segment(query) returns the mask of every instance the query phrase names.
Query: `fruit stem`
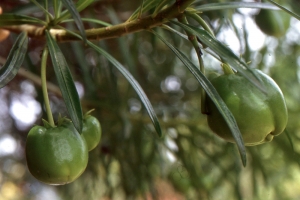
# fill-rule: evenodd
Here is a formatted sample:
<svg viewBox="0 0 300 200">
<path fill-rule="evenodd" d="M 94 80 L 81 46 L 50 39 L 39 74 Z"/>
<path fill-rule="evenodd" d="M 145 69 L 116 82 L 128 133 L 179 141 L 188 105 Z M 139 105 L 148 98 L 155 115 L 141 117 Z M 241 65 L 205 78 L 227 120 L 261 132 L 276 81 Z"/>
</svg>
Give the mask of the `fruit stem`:
<svg viewBox="0 0 300 200">
<path fill-rule="evenodd" d="M 196 13 L 191 12 L 189 11 L 185 11 L 185 14 L 189 17 L 193 18 L 196 22 L 197 21 L 198 24 L 202 26 L 202 28 L 208 32 L 210 35 L 211 33 L 211 35 L 214 39 L 215 37 L 213 30 L 210 27 L 205 21 L 205 20 L 202 19 L 201 16 L 200 16 Z"/>
<path fill-rule="evenodd" d="M 202 57 L 202 52 L 200 47 L 196 36 L 190 32 L 191 31 L 186 30 L 186 34 L 188 35 L 188 38 L 192 44 L 196 52 L 198 58 L 200 71 L 205 75 L 205 70 Z M 207 110 L 205 105 L 206 93 L 204 89 L 202 87 L 200 91 L 201 97 L 201 111 L 203 114 L 207 114 Z M 185 16 L 186 15 L 180 15 L 177 20 L 184 24 L 188 24 L 188 22 Z"/>
<path fill-rule="evenodd" d="M 48 49 L 46 46 L 43 51 L 41 63 L 41 75 L 42 89 L 44 100 L 44 102 L 48 119 L 49 124 L 53 127 L 55 126 L 51 109 L 50 105 L 49 100 L 47 89 L 46 71 L 46 67 L 48 55 Z"/>
</svg>

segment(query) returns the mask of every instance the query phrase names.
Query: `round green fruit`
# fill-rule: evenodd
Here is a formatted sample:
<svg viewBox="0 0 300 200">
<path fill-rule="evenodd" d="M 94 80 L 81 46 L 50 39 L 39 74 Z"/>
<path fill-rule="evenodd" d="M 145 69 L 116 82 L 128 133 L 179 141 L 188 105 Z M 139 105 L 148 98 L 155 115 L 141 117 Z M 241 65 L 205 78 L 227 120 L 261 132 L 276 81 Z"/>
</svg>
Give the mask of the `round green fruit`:
<svg viewBox="0 0 300 200">
<path fill-rule="evenodd" d="M 237 74 L 221 75 L 211 80 L 211 82 L 227 106 L 234 116 L 243 138 L 245 145 L 249 146 L 258 145 L 270 141 L 272 141 L 273 137 L 282 133 L 286 126 L 288 117 L 286 104 L 282 93 L 280 89 L 273 79 L 258 70 L 253 70 L 253 73 L 261 80 L 262 90 L 257 87 L 243 76 L 238 73 Z M 212 131 L 227 141 L 231 142 L 235 142 L 231 132 L 226 122 L 212 101 L 208 97 L 207 104 L 208 114 L 207 118 L 208 124 Z"/>
<path fill-rule="evenodd" d="M 51 127 L 47 128 L 42 126 L 34 126 L 29 132 L 26 142 L 26 159 L 29 170 L 34 177 L 40 181 L 52 185 L 61 185 L 69 183 L 78 178 L 84 171 L 88 162 L 88 152 L 87 145 L 84 138 L 78 133 L 70 121 L 66 121 L 56 127 Z"/>
<path fill-rule="evenodd" d="M 88 148 L 89 151 L 93 150 L 99 143 L 101 138 L 101 134 L 102 134 L 100 122 L 94 117 L 90 115 L 88 115 L 84 117 L 83 123 L 82 136 L 85 138 Z"/>
<path fill-rule="evenodd" d="M 260 30 L 264 33 L 268 35 L 276 37 L 280 37 L 284 35 L 286 32 L 289 26 L 289 22 L 290 18 L 284 13 L 281 12 L 283 11 L 274 11 L 263 9 L 261 9 L 259 13 L 255 16 L 255 21 Z"/>
</svg>

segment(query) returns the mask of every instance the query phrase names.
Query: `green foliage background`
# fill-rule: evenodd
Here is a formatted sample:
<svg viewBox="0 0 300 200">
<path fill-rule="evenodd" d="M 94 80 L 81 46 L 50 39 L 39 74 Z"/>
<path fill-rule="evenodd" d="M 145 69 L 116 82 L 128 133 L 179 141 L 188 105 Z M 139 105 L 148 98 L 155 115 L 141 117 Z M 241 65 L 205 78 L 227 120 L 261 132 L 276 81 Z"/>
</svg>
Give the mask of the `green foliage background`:
<svg viewBox="0 0 300 200">
<path fill-rule="evenodd" d="M 204 12 L 201 16 L 211 24 L 216 35 L 221 36 L 228 27 L 235 33 L 242 47 L 240 53 L 244 61 L 252 61 L 250 67 L 261 69 L 272 77 L 282 89 L 286 99 L 289 115 L 289 121 L 285 132 L 278 136 L 270 143 L 247 148 L 247 166 L 243 167 L 235 145 L 225 142 L 213 134 L 207 126 L 206 117 L 200 112 L 200 86 L 194 77 L 167 46 L 151 33 L 146 31 L 131 34 L 117 38 L 99 41 L 97 45 L 104 49 L 125 66 L 141 85 L 152 104 L 159 119 L 164 137 L 159 138 L 138 96 L 126 79 L 102 56 L 80 42 L 66 42 L 58 44 L 66 58 L 75 81 L 83 87 L 82 105 L 84 113 L 95 107 L 93 114 L 101 122 L 103 134 L 100 145 L 89 154 L 89 164 L 83 175 L 73 183 L 57 187 L 45 185 L 35 180 L 27 170 L 24 154 L 24 146 L 28 130 L 35 124 L 41 124 L 41 119 L 46 117 L 44 108 L 36 117 L 36 121 L 32 124 L 22 124 L 11 112 L 12 103 L 26 94 L 33 97 L 43 109 L 41 86 L 34 83 L 34 75 L 40 75 L 40 54 L 45 44 L 45 40 L 35 39 L 30 40 L 29 50 L 22 67 L 26 73 L 20 73 L 4 88 L 0 90 L 1 102 L 0 139 L 10 135 L 17 141 L 17 150 L 12 154 L 0 154 L 0 199 L 41 199 L 43 194 L 50 195 L 54 191 L 58 199 L 191 199 L 241 199 L 245 200 L 260 199 L 300 199 L 300 169 L 299 163 L 300 155 L 300 147 L 299 64 L 299 27 L 290 26 L 285 36 L 277 38 L 267 36 L 263 47 L 258 51 L 252 51 L 247 37 L 249 33 L 245 28 L 245 15 L 239 8 Z M 81 17 L 98 19 L 113 24 L 126 21 L 142 1 L 103 0 L 97 1 L 80 13 Z M 55 85 L 49 92 L 52 109 L 55 119 L 60 113 L 67 115 L 64 103 L 59 94 L 53 68 L 47 67 L 47 80 Z M 160 28 L 154 28 L 157 32 L 187 55 L 196 65 L 195 53 L 191 44 L 177 35 Z M 3 0 L 0 5 L 5 11 L 37 16 L 42 14 L 31 2 Z M 220 63 L 204 52 L 204 63 L 208 73 L 221 71 Z M 6 57 L 17 35 L 12 33 L 8 39 L 0 43 L 0 55 L 2 60 Z M 239 15 L 243 21 L 243 28 L 233 22 L 233 16 Z M 294 1 L 280 1 L 290 8 L 300 6 Z M 100 27 L 100 25 L 84 22 L 85 28 Z M 74 23 L 64 23 L 65 27 L 75 29 Z M 197 1 L 197 5 L 205 4 L 209 1 Z M 34 88 L 30 93 L 26 84 Z M 296 25 L 297 20 L 292 18 L 292 22 Z M 179 31 L 183 32 L 180 28 L 173 26 Z"/>
</svg>

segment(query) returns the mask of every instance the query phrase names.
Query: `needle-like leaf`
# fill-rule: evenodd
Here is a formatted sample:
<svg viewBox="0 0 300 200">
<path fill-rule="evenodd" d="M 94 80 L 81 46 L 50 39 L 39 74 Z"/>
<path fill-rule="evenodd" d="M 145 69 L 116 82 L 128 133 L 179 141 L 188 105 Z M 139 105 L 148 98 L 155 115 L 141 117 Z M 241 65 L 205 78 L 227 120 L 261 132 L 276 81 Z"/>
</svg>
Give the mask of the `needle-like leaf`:
<svg viewBox="0 0 300 200">
<path fill-rule="evenodd" d="M 46 31 L 46 34 L 47 44 L 50 54 L 55 73 L 62 95 L 66 105 L 67 110 L 73 123 L 75 127 L 78 131 L 80 133 L 82 132 L 83 120 L 82 108 L 81 107 L 79 96 L 76 89 L 72 76 L 67 63 L 62 52 L 56 42 L 52 37 L 48 31 Z"/>
<path fill-rule="evenodd" d="M 14 78 L 21 66 L 24 60 L 27 50 L 28 42 L 28 38 L 27 33 L 23 32 L 18 36 L 18 37 L 9 53 L 8 57 L 5 63 L 0 70 L 0 88 L 4 87 L 4 86 Z"/>
<path fill-rule="evenodd" d="M 105 51 L 99 47 L 92 43 L 88 41 L 88 45 L 94 49 L 99 53 L 105 57 L 122 73 L 132 86 L 135 90 L 139 96 L 146 109 L 153 124 L 159 136 L 162 136 L 161 128 L 158 120 L 154 110 L 148 98 L 143 90 L 139 84 L 125 67 L 122 66 L 118 61 Z"/>
</svg>

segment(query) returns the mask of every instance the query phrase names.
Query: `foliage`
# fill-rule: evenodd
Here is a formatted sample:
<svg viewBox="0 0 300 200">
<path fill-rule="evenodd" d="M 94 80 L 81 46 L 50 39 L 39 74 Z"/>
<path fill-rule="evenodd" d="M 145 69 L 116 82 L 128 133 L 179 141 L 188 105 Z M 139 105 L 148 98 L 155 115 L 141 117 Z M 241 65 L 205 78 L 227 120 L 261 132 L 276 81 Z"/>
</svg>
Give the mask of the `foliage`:
<svg viewBox="0 0 300 200">
<path fill-rule="evenodd" d="M 132 1 L 55 0 L 47 1 L 32 0 L 28 3 L 5 0 L 0 3 L 4 12 L 0 17 L 0 28 L 11 31 L 10 37 L 0 43 L 1 53 L 0 63 L 10 67 L 11 60 L 23 61 L 22 67 L 9 68 L 17 75 L 0 90 L 1 99 L 0 142 L 8 138 L 17 145 L 13 152 L 4 154 L 6 146 L 0 148 L 1 164 L 0 180 L 1 188 L 0 199 L 33 199 L 42 195 L 42 191 L 55 191 L 61 199 L 157 199 L 172 195 L 176 199 L 294 199 L 300 196 L 299 191 L 292 186 L 299 184 L 299 152 L 299 92 L 298 62 L 300 33 L 295 24 L 300 23 L 293 18 L 285 35 L 277 38 L 258 32 L 264 43 L 258 47 L 252 44 L 254 20 L 260 9 L 270 9 L 288 15 L 270 3 L 189 0 L 165 1 L 152 0 Z M 24 149 L 27 133 L 34 124 L 41 124 L 43 118 L 48 118 L 49 123 L 53 125 L 59 114 L 70 117 L 78 131 L 82 129 L 83 113 L 95 108 L 93 114 L 101 123 L 102 132 L 100 144 L 89 153 L 89 162 L 86 170 L 74 183 L 57 187 L 45 185 L 34 179 L 27 169 L 24 154 Z M 247 68 L 258 68 L 271 76 L 283 91 L 288 107 L 289 119 L 286 131 L 269 143 L 245 148 L 234 118 L 208 79 L 213 73 L 222 71 L 220 63 L 227 63 L 255 86 L 260 88 L 260 80 Z M 207 125 L 204 106 L 205 92 L 216 103 L 230 127 L 237 145 L 228 143 L 214 135 Z M 26 121 L 16 109 L 16 105 L 35 105 L 24 112 Z M 290 0 L 277 3 L 291 10 L 297 2 Z M 27 46 L 26 37 L 30 38 L 27 50 L 15 48 L 19 45 Z M 50 60 L 45 56 L 49 50 Z M 297 16 L 297 11 L 292 11 L 293 16 Z M 8 191 L 14 191 L 12 196 Z"/>
</svg>

